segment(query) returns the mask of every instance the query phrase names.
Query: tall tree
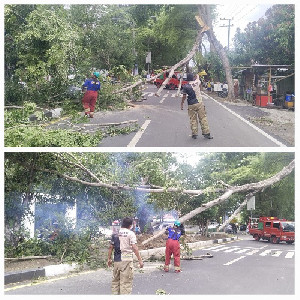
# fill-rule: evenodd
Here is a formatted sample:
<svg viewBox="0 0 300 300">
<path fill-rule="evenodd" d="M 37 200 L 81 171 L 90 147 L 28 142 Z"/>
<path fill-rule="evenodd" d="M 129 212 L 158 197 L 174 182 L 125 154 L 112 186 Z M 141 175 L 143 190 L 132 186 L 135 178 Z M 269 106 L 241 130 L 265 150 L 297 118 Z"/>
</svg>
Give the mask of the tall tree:
<svg viewBox="0 0 300 300">
<path fill-rule="evenodd" d="M 210 5 L 199 5 L 198 8 L 200 17 L 209 28 L 206 32 L 209 42 L 211 43 L 221 59 L 226 78 L 226 81 L 228 85 L 228 98 L 233 101 L 235 99 L 234 94 L 233 82 L 231 68 L 230 64 L 229 59 L 225 50 L 221 44 L 217 39 L 214 33 L 212 23 L 212 6 Z"/>
<path fill-rule="evenodd" d="M 234 39 L 234 44 L 235 50 L 233 53 L 233 61 L 235 65 L 251 65 L 253 62 L 261 64 L 289 64 L 294 65 L 295 57 L 295 5 L 278 4 L 273 6 L 266 11 L 265 16 L 257 21 L 252 22 L 248 24 L 244 31 L 238 29 Z"/>
</svg>

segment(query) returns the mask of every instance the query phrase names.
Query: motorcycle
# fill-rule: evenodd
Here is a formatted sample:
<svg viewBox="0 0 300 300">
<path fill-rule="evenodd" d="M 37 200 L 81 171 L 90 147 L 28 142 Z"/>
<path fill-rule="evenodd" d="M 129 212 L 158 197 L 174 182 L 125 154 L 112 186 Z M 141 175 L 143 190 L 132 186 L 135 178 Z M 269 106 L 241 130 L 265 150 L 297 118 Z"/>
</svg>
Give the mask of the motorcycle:
<svg viewBox="0 0 300 300">
<path fill-rule="evenodd" d="M 219 91 L 218 94 L 219 97 L 226 98 L 228 95 L 228 90 L 225 88 L 223 88 L 222 91 Z"/>
</svg>

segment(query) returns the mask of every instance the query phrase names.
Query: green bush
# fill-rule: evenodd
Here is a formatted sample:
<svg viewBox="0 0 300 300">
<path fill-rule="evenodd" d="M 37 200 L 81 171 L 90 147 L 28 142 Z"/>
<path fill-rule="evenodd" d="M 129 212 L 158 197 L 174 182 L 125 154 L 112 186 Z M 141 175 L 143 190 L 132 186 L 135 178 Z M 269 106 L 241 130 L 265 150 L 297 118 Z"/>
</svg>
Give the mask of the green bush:
<svg viewBox="0 0 300 300">
<path fill-rule="evenodd" d="M 46 256 L 50 255 L 60 261 L 69 263 L 74 262 L 81 264 L 84 264 L 92 268 L 104 267 L 106 261 L 108 244 L 103 238 L 92 239 L 93 234 L 90 229 L 83 229 L 76 232 L 70 231 L 67 227 L 63 227 L 53 239 L 50 238 L 51 234 L 48 230 L 43 231 L 39 238 L 36 237 L 32 238 L 21 238 L 17 244 L 13 244 L 8 241 L 5 241 L 5 257 L 15 258 L 25 256 Z"/>
<path fill-rule="evenodd" d="M 19 126 L 20 127 L 11 128 L 6 130 L 4 135 L 5 145 L 7 147 L 94 147 L 98 145 L 102 139 L 103 135 L 102 131 L 98 131 L 92 135 L 88 133 L 72 132 L 68 130 L 61 129 L 51 130 L 40 127 L 29 126 L 25 127 Z"/>
</svg>

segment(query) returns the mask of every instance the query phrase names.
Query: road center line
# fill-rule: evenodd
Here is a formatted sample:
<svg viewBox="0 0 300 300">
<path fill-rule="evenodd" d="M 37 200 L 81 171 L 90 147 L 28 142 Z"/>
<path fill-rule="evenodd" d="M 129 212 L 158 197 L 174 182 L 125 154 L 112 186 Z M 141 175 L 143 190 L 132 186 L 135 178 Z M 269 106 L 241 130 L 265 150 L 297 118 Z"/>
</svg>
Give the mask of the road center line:
<svg viewBox="0 0 300 300">
<path fill-rule="evenodd" d="M 236 113 L 224 105 L 220 103 L 216 100 L 210 96 L 204 93 L 203 93 L 204 95 L 215 102 L 228 111 L 235 116 L 248 125 L 257 131 L 270 140 L 276 144 L 281 147 L 287 147 L 287 146 L 277 140 L 259 128 Z"/>
<path fill-rule="evenodd" d="M 163 95 L 161 101 L 160 99 L 159 103 L 163 103 L 167 96 L 168 98 L 169 94 L 168 93 Z"/>
<path fill-rule="evenodd" d="M 246 257 L 247 256 L 242 256 L 240 257 L 235 259 L 225 264 L 222 264 L 226 266 L 227 266 L 232 264 Z"/>
<path fill-rule="evenodd" d="M 142 126 L 141 127 L 139 131 L 138 131 L 130 142 L 127 146 L 128 147 L 135 147 L 138 142 L 142 136 L 142 135 L 148 126 L 150 124 L 151 120 L 146 120 Z"/>
</svg>

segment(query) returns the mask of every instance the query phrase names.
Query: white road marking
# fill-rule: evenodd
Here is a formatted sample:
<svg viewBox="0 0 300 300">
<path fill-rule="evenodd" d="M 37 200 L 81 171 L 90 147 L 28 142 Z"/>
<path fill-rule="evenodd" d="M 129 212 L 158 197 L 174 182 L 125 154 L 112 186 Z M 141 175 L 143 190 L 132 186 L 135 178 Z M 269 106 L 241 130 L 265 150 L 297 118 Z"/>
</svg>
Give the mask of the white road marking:
<svg viewBox="0 0 300 300">
<path fill-rule="evenodd" d="M 148 126 L 150 124 L 151 120 L 146 120 L 143 125 L 142 125 L 140 129 L 135 135 L 128 145 L 126 146 L 129 147 L 135 147 L 138 142 L 142 136 L 144 132 Z"/>
<path fill-rule="evenodd" d="M 204 93 L 202 93 L 210 99 L 212 100 L 221 106 L 235 116 L 245 123 L 270 140 L 276 144 L 281 147 L 287 147 L 287 146 L 277 140 L 259 128 L 242 117 L 224 105 L 218 102 L 218 101 Z"/>
<path fill-rule="evenodd" d="M 224 247 L 217 249 L 211 251 L 217 252 L 222 250 L 222 251 L 226 249 L 229 249 L 231 247 Z"/>
<path fill-rule="evenodd" d="M 241 249 L 241 250 L 234 252 L 238 254 L 240 253 L 243 253 L 248 251 L 251 249 Z"/>
<path fill-rule="evenodd" d="M 258 250 L 253 250 L 250 252 L 245 253 L 248 255 L 252 255 L 260 251 Z"/>
<path fill-rule="evenodd" d="M 169 96 L 169 93 L 167 93 L 163 95 L 162 98 L 159 102 L 159 103 L 163 103 L 165 99 L 165 98 Z"/>
<path fill-rule="evenodd" d="M 293 258 L 294 254 L 294 252 L 288 252 L 285 257 L 286 258 Z"/>
<path fill-rule="evenodd" d="M 281 255 L 282 251 L 276 251 L 276 252 L 272 254 L 272 256 L 277 257 L 279 257 Z"/>
<path fill-rule="evenodd" d="M 223 251 L 227 253 L 232 252 L 241 248 L 238 247 L 236 247 Z"/>
<path fill-rule="evenodd" d="M 205 250 L 214 250 L 215 249 L 225 247 L 222 245 L 218 245 L 220 246 L 214 246 L 209 248 L 205 248 Z"/>
<path fill-rule="evenodd" d="M 266 250 L 258 255 L 262 256 L 265 256 L 269 254 L 269 253 L 273 250 L 269 249 L 267 250 Z"/>
<path fill-rule="evenodd" d="M 227 266 L 232 264 L 246 257 L 247 256 L 242 256 L 240 257 L 235 259 L 225 264 L 222 264 L 226 266 Z"/>
</svg>

